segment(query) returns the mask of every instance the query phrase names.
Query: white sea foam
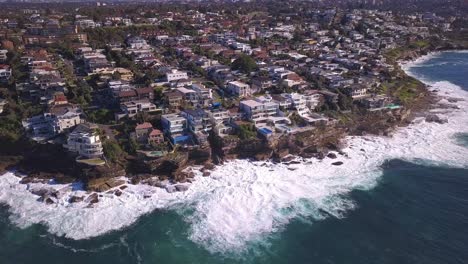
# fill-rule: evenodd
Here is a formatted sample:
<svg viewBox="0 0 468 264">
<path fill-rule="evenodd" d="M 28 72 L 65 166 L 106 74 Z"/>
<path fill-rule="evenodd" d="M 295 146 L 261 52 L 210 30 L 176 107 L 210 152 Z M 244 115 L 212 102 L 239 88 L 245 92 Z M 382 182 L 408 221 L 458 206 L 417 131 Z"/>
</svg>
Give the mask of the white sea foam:
<svg viewBox="0 0 468 264">
<path fill-rule="evenodd" d="M 456 144 L 454 135 L 461 132 L 468 133 L 468 93 L 450 82 L 438 82 L 430 84 L 439 90 L 440 95 L 467 99 L 456 103 L 459 108 L 444 112 L 450 122 L 446 124 L 426 123 L 423 119 L 417 120 L 412 126 L 400 129 L 391 137 L 380 137 L 372 136 L 348 138 L 348 147 L 344 150 L 349 157 L 339 156 L 337 160 L 326 159 L 322 161 L 312 160 L 305 160 L 300 164 L 274 164 L 267 162 L 251 162 L 243 160 L 232 161 L 216 168 L 209 177 L 202 177 L 196 169 L 196 181 L 192 183 L 188 191 L 181 193 L 168 193 L 164 190 L 142 185 L 129 185 L 120 197 L 104 194 L 94 208 L 86 208 L 87 203 L 82 202 L 71 204 L 67 201 L 70 195 L 86 195 L 84 191 L 78 190 L 68 191 L 52 206 L 37 201 L 37 197 L 29 192 L 27 188 L 38 188 L 41 184 L 19 185 L 20 179 L 11 173 L 0 176 L 0 202 L 10 205 L 11 221 L 21 227 L 26 227 L 32 224 L 43 223 L 51 233 L 74 239 L 84 239 L 129 226 L 142 215 L 160 208 L 172 208 L 184 212 L 180 213 L 190 225 L 189 238 L 213 252 L 242 251 L 247 243 L 258 240 L 282 229 L 293 219 L 300 218 L 318 220 L 331 216 L 336 217 L 345 217 L 347 211 L 358 206 L 346 196 L 351 190 L 372 188 L 377 182 L 382 172 L 380 166 L 387 160 L 396 158 L 423 164 L 441 164 L 459 167 L 468 167 L 468 148 Z M 330 164 L 339 160 L 345 163 L 341 166 L 334 166 Z M 51 185 L 55 189 L 69 188 L 65 185 Z M 189 208 L 191 213 L 187 214 L 183 208 Z M 149 198 L 145 198 L 149 193 L 153 194 Z"/>
</svg>

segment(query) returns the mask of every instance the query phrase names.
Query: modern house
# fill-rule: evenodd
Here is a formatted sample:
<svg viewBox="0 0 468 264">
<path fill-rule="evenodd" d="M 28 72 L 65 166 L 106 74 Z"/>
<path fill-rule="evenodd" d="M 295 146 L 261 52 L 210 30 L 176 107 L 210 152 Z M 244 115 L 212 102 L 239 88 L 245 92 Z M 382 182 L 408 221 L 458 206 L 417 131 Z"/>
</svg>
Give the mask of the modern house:
<svg viewBox="0 0 468 264">
<path fill-rule="evenodd" d="M 171 71 L 166 73 L 166 80 L 167 82 L 171 82 L 184 79 L 188 79 L 188 75 L 187 72 L 179 71 L 176 69 L 172 69 Z"/>
<path fill-rule="evenodd" d="M 163 131 L 166 136 L 170 140 L 172 144 L 176 145 L 177 144 L 184 144 L 188 143 L 192 141 L 192 137 L 187 133 L 187 121 L 185 117 L 180 114 L 167 114 L 162 116 L 161 122 L 163 127 Z"/>
<path fill-rule="evenodd" d="M 138 113 L 143 112 L 149 113 L 152 112 L 157 111 L 157 109 L 156 105 L 152 103 L 148 100 L 146 99 L 142 99 L 144 100 L 136 100 L 122 103 L 120 106 L 121 112 L 116 114 L 116 120 L 120 120 L 122 118 L 127 117 L 131 118 L 138 114 Z"/>
<path fill-rule="evenodd" d="M 40 115 L 34 116 L 30 118 L 23 122 L 23 127 L 27 130 L 31 132 L 33 139 L 38 140 L 42 140 L 47 139 L 56 135 L 64 132 L 69 129 L 74 127 L 84 122 L 82 115 L 82 110 L 76 106 L 70 105 L 57 105 L 52 107 L 46 112 Z"/>
<path fill-rule="evenodd" d="M 8 82 L 12 74 L 11 69 L 9 65 L 0 64 L 0 82 Z"/>
<path fill-rule="evenodd" d="M 235 96 L 240 97 L 246 97 L 252 95 L 250 85 L 247 84 L 239 81 L 232 81 L 227 84 L 227 89 L 229 92 Z"/>
<path fill-rule="evenodd" d="M 73 152 L 78 154 L 80 158 L 90 159 L 102 157 L 103 153 L 103 149 L 101 141 L 99 136 L 96 131 L 97 126 L 90 124 L 80 124 L 68 135 L 67 139 L 67 143 L 63 145 L 68 151 Z"/>
<path fill-rule="evenodd" d="M 270 97 L 264 96 L 266 97 L 257 98 L 254 100 L 245 100 L 240 102 L 240 110 L 244 113 L 246 118 L 252 121 L 256 124 L 263 123 L 267 121 L 268 117 L 277 115 L 279 111 L 279 104 Z"/>
</svg>

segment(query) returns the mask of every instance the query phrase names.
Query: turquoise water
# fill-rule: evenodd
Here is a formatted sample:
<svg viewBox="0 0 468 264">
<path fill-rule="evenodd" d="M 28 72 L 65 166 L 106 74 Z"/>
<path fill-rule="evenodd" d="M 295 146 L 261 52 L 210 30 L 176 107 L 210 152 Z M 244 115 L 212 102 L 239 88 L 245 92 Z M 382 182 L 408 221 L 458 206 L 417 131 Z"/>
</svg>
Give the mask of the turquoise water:
<svg viewBox="0 0 468 264">
<path fill-rule="evenodd" d="M 347 212 L 345 217 L 340 219 L 330 216 L 323 220 L 304 217 L 292 221 L 283 229 L 268 236 L 261 242 L 251 242 L 243 253 L 229 253 L 223 254 L 211 253 L 205 248 L 189 239 L 190 225 L 183 218 L 192 212 L 157 211 L 142 217 L 131 226 L 100 237 L 77 241 L 55 236 L 47 232 L 45 226 L 35 225 L 25 229 L 19 229 L 8 220 L 9 214 L 5 206 L 0 206 L 0 263 L 65 263 L 69 264 L 80 263 L 220 263 L 407 263 L 441 263 L 445 264 L 468 263 L 468 169 L 418 165 L 398 160 L 390 160 L 383 165 L 383 174 L 375 188 L 366 191 L 356 190 L 346 196 L 358 206 Z M 468 87 L 468 53 L 447 52 L 432 58 L 419 67 L 412 68 L 412 72 L 419 77 L 432 81 L 448 81 L 463 87 Z M 468 148 L 468 134 L 456 134 L 457 143 Z"/>
</svg>

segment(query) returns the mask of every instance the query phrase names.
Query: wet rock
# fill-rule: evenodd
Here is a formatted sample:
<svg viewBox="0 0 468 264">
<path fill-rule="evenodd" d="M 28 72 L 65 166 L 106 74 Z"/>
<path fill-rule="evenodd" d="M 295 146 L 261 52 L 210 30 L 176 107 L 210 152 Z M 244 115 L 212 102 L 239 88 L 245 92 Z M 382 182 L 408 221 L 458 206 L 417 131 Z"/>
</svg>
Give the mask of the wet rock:
<svg viewBox="0 0 468 264">
<path fill-rule="evenodd" d="M 290 155 L 288 156 L 287 156 L 281 159 L 281 162 L 286 163 L 292 162 L 295 158 L 294 156 Z"/>
<path fill-rule="evenodd" d="M 101 178 L 97 179 L 91 179 L 87 184 L 87 190 L 94 192 L 104 192 L 109 190 L 110 189 L 126 183 L 126 181 L 121 179 L 111 178 Z"/>
<path fill-rule="evenodd" d="M 21 184 L 38 183 L 45 183 L 49 180 L 47 179 L 43 179 L 34 177 L 26 176 L 28 177 L 23 177 L 20 182 Z"/>
<path fill-rule="evenodd" d="M 168 193 L 172 193 L 177 191 L 175 186 L 171 185 L 167 185 L 166 187 L 165 185 L 165 188 Z"/>
<path fill-rule="evenodd" d="M 124 185 L 118 188 L 121 190 L 124 190 L 129 187 L 126 185 Z"/>
<path fill-rule="evenodd" d="M 334 153 L 330 153 L 326 156 L 331 159 L 336 159 L 337 157 L 338 156 Z"/>
<path fill-rule="evenodd" d="M 121 196 L 122 195 L 122 191 L 118 189 L 113 193 L 117 196 Z"/>
<path fill-rule="evenodd" d="M 175 187 L 176 191 L 181 192 L 187 191 L 189 187 L 188 185 L 184 185 L 178 184 L 180 185 L 175 185 Z"/>
<path fill-rule="evenodd" d="M 92 194 L 88 196 L 85 200 L 85 202 L 92 204 L 98 203 L 99 202 L 99 198 L 97 193 L 92 193 Z"/>
<path fill-rule="evenodd" d="M 45 203 L 48 204 L 52 204 L 56 202 L 50 197 L 46 197 L 44 200 Z"/>
<path fill-rule="evenodd" d="M 290 167 L 286 169 L 289 169 L 287 170 L 294 171 L 298 169 L 296 168 L 292 168 Z"/>
<path fill-rule="evenodd" d="M 69 202 L 71 203 L 75 203 L 80 202 L 84 200 L 84 197 L 82 196 L 72 196 L 71 198 L 70 196 Z"/>
<path fill-rule="evenodd" d="M 30 192 L 35 195 L 43 197 L 41 196 L 43 196 L 49 193 L 50 191 L 51 193 L 51 190 L 44 188 L 40 188 L 36 189 L 31 189 Z"/>
<path fill-rule="evenodd" d="M 448 121 L 448 119 L 434 114 L 430 114 L 432 115 L 428 115 L 425 120 L 427 122 L 433 122 L 441 124 L 447 123 Z"/>
<path fill-rule="evenodd" d="M 211 175 L 211 172 L 207 171 L 204 171 L 202 175 L 204 176 L 202 177 L 207 177 Z"/>
<path fill-rule="evenodd" d="M 159 181 L 159 183 L 158 181 L 155 185 L 155 187 L 164 188 L 168 185 L 164 182 Z"/>
<path fill-rule="evenodd" d="M 332 165 L 337 166 L 343 165 L 343 162 L 339 161 L 337 162 L 333 162 Z"/>
</svg>

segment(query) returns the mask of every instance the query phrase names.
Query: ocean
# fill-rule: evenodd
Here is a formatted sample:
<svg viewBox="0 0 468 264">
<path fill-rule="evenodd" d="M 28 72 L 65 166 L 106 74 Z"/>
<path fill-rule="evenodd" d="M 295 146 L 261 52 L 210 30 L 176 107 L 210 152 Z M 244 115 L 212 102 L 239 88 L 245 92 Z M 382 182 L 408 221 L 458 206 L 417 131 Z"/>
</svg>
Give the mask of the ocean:
<svg viewBox="0 0 468 264">
<path fill-rule="evenodd" d="M 67 195 L 85 195 L 78 184 L 72 185 L 46 184 L 51 188 L 66 190 L 64 195 L 54 205 L 45 205 L 27 190 L 43 186 L 18 184 L 19 178 L 10 173 L 0 177 L 0 263 L 207 263 L 468 263 L 468 129 L 468 52 L 453 51 L 432 54 L 402 66 L 409 74 L 429 84 L 457 108 L 434 110 L 438 114 L 448 118 L 449 123 L 440 125 L 419 119 L 410 126 L 399 130 L 390 138 L 369 136 L 363 137 L 350 137 L 345 151 L 349 157 L 339 156 L 337 160 L 303 160 L 298 164 L 274 164 L 267 162 L 234 161 L 216 168 L 210 177 L 202 177 L 199 173 L 187 192 L 172 194 L 145 186 L 129 186 L 121 197 L 103 195 L 95 208 L 86 208 L 87 204 L 69 204 Z M 338 160 L 345 162 L 342 166 L 331 166 Z"/>
</svg>

